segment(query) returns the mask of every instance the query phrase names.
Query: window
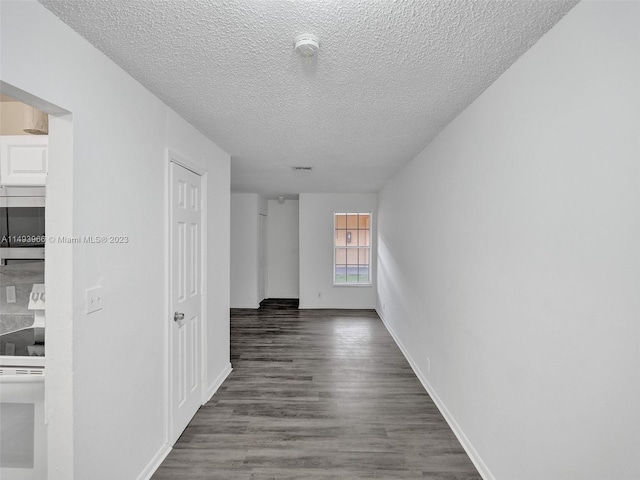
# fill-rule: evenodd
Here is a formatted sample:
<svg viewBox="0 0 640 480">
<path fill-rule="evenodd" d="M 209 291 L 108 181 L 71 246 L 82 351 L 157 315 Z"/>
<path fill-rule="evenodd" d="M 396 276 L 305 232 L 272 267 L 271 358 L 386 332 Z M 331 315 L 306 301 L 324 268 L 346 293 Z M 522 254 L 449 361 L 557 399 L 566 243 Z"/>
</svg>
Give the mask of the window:
<svg viewBox="0 0 640 480">
<path fill-rule="evenodd" d="M 371 249 L 371 213 L 334 213 L 334 285 L 346 285 L 371 284 L 371 271 L 370 267 Z"/>
</svg>

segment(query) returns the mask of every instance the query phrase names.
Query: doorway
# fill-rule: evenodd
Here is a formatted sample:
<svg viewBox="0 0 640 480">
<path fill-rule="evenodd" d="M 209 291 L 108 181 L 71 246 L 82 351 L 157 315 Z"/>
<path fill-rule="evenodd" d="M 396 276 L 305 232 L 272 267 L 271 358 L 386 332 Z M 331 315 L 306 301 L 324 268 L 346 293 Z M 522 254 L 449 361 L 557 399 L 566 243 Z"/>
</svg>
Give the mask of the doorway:
<svg viewBox="0 0 640 480">
<path fill-rule="evenodd" d="M 204 271 L 202 267 L 206 242 L 206 229 L 204 225 L 203 207 L 206 203 L 206 191 L 202 175 L 184 162 L 170 156 L 169 175 L 169 317 L 169 441 L 172 446 L 201 406 L 203 397 L 204 360 L 206 353 L 206 346 L 203 341 L 205 307 L 203 294 L 204 290 Z"/>
<path fill-rule="evenodd" d="M 44 393 L 47 408 L 44 413 L 46 420 L 46 468 L 50 471 L 55 471 L 60 478 L 73 478 L 74 453 L 72 440 L 74 403 L 72 366 L 73 362 L 73 318 L 74 314 L 73 277 L 73 250 L 63 243 L 46 241 L 46 266 L 44 274 L 44 281 L 46 292 L 46 315 L 47 327 L 45 333 L 46 354 L 45 358 Z M 0 80 L 0 94 L 7 95 L 48 115 L 49 129 L 48 154 L 48 172 L 46 176 L 45 211 L 46 234 L 48 238 L 69 237 L 73 235 L 73 189 L 69 182 L 73 177 L 74 158 L 73 139 L 73 117 L 69 111 L 10 84 Z"/>
</svg>

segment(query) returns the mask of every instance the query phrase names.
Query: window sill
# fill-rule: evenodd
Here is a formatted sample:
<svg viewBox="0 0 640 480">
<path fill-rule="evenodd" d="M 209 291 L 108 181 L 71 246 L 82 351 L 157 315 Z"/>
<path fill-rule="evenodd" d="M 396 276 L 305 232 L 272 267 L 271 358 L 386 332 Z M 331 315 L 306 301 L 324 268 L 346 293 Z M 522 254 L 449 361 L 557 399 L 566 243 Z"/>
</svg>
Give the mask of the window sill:
<svg viewBox="0 0 640 480">
<path fill-rule="evenodd" d="M 371 283 L 333 283 L 334 288 L 335 287 L 371 287 L 374 285 Z"/>
</svg>

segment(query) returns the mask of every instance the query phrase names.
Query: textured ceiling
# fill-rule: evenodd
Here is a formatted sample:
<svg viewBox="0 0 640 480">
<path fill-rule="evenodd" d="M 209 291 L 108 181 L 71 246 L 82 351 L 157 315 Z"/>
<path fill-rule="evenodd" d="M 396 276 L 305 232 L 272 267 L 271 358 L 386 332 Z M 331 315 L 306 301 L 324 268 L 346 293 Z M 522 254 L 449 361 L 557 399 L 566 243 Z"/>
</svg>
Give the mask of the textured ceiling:
<svg viewBox="0 0 640 480">
<path fill-rule="evenodd" d="M 306 192 L 376 192 L 390 176 L 422 150 L 441 130 L 562 17 L 578 0 L 474 0 L 181 0 L 40 0 L 44 5 L 132 75 L 232 156 L 232 190 L 273 195 Z M 310 59 L 300 58 L 293 50 L 293 38 L 300 33 L 315 33 L 321 40 L 320 54 Z M 313 172 L 293 172 L 292 165 L 312 166 Z"/>
</svg>

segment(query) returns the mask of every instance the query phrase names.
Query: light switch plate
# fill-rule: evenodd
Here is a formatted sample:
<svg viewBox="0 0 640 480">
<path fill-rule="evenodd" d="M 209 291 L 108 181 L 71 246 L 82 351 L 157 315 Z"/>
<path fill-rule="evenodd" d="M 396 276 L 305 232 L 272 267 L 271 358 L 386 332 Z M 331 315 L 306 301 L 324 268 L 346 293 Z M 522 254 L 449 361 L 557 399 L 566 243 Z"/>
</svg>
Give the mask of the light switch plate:
<svg viewBox="0 0 640 480">
<path fill-rule="evenodd" d="M 103 308 L 102 287 L 94 287 L 86 290 L 86 313 L 89 314 L 102 309 Z"/>
</svg>

